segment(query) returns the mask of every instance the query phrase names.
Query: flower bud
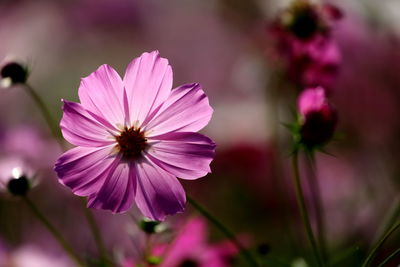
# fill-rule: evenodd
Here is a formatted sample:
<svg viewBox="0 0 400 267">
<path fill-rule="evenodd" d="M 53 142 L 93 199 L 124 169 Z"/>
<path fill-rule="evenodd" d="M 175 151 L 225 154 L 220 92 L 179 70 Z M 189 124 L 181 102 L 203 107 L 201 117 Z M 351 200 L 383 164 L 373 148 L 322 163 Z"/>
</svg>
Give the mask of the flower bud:
<svg viewBox="0 0 400 267">
<path fill-rule="evenodd" d="M 150 234 L 161 232 L 163 227 L 160 227 L 161 225 L 159 221 L 153 221 L 146 218 L 144 218 L 139 222 L 139 226 L 145 233 Z"/>
<path fill-rule="evenodd" d="M 31 178 L 35 177 L 34 176 L 31 170 L 23 161 L 18 158 L 9 157 L 4 159 L 0 160 L 0 191 L 7 191 L 11 194 L 15 196 L 23 196 L 27 194 L 33 184 Z"/>
<path fill-rule="evenodd" d="M 18 196 L 25 196 L 29 190 L 30 189 L 30 185 L 29 181 L 25 175 L 22 176 L 18 178 L 11 178 L 8 183 L 7 186 L 8 191 L 13 195 Z"/>
<path fill-rule="evenodd" d="M 337 112 L 327 100 L 324 89 L 321 87 L 308 89 L 302 92 L 298 99 L 298 109 L 301 117 L 300 120 L 300 142 L 307 147 L 310 148 L 323 145 L 332 138 L 337 122 Z"/>
<path fill-rule="evenodd" d="M 1 81 L 1 85 L 4 87 L 8 87 L 17 84 L 26 82 L 28 75 L 28 71 L 26 67 L 15 61 L 8 61 L 2 65 L 0 71 Z"/>
</svg>

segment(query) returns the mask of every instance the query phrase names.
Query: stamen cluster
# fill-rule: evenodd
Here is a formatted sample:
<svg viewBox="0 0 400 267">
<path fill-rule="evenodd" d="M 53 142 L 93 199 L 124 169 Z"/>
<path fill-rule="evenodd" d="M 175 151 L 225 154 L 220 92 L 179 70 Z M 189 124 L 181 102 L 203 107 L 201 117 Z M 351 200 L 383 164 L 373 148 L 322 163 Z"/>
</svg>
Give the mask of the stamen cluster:
<svg viewBox="0 0 400 267">
<path fill-rule="evenodd" d="M 115 137 L 117 142 L 119 151 L 123 154 L 123 158 L 128 160 L 135 159 L 139 158 L 144 150 L 146 149 L 147 145 L 147 140 L 145 137 L 143 132 L 138 128 L 131 127 L 129 128 L 125 127 L 119 136 Z"/>
</svg>

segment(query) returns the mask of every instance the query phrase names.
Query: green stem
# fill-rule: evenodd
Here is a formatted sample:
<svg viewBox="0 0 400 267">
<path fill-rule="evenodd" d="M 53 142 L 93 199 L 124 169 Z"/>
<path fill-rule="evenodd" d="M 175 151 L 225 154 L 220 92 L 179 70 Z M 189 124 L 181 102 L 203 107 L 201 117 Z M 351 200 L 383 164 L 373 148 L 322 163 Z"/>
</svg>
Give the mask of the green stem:
<svg viewBox="0 0 400 267">
<path fill-rule="evenodd" d="M 378 267 L 382 267 L 386 265 L 386 264 L 397 256 L 397 254 L 400 254 L 400 248 L 399 248 L 396 250 L 385 259 L 382 263 L 378 265 Z"/>
<path fill-rule="evenodd" d="M 298 151 L 294 151 L 292 158 L 293 176 L 293 181 L 295 185 L 297 202 L 299 207 L 303 223 L 309 240 L 311 244 L 314 255 L 317 261 L 318 266 L 324 266 L 320 254 L 316 241 L 314 236 L 309 218 L 309 216 L 305 202 L 304 196 L 300 180 L 299 168 L 298 163 Z"/>
<path fill-rule="evenodd" d="M 397 196 L 394 200 L 386 215 L 384 217 L 383 223 L 382 223 L 373 240 L 372 244 L 375 244 L 379 239 L 382 236 L 396 223 L 400 215 L 400 196 Z"/>
<path fill-rule="evenodd" d="M 308 169 L 308 178 L 309 186 L 312 197 L 313 205 L 314 203 L 316 221 L 317 231 L 318 244 L 321 250 L 322 261 L 325 263 L 329 261 L 326 247 L 325 224 L 323 208 L 323 200 L 321 194 L 320 186 L 319 181 L 317 176 L 316 165 L 314 155 L 307 153 Z"/>
<path fill-rule="evenodd" d="M 383 244 L 393 232 L 395 232 L 400 226 L 400 221 L 399 221 L 389 230 L 388 230 L 376 244 L 372 249 L 371 251 L 365 260 L 362 266 L 363 267 L 367 267 L 375 255 L 377 251 Z"/>
<path fill-rule="evenodd" d="M 71 247 L 57 230 L 47 219 L 40 211 L 32 201 L 26 196 L 23 197 L 23 199 L 27 205 L 31 210 L 34 214 L 43 224 L 49 231 L 59 243 L 65 251 L 77 265 L 78 266 L 85 266 Z"/>
<path fill-rule="evenodd" d="M 237 248 L 242 255 L 246 260 L 250 266 L 255 266 L 255 267 L 259 266 L 259 265 L 250 252 L 246 248 L 242 246 L 233 233 L 223 224 L 215 217 L 211 214 L 201 205 L 189 196 L 187 194 L 187 199 L 190 204 L 198 211 L 209 221 L 221 231 Z"/>
<path fill-rule="evenodd" d="M 101 233 L 91 210 L 86 207 L 85 199 L 81 198 L 81 203 L 85 216 L 94 239 L 100 256 L 103 263 L 107 266 L 108 266 L 109 261 L 107 255 L 107 253 Z"/>
<path fill-rule="evenodd" d="M 351 247 L 340 253 L 335 255 L 331 258 L 329 264 L 327 265 L 331 267 L 338 266 L 343 266 L 343 262 L 349 259 L 355 253 L 359 251 L 360 249 L 361 248 L 357 245 L 353 247 Z"/>
<path fill-rule="evenodd" d="M 147 233 L 146 232 L 145 240 L 145 244 L 143 256 L 143 260 L 145 265 L 150 267 L 151 265 L 148 260 L 151 255 L 151 235 Z"/>
<path fill-rule="evenodd" d="M 25 88 L 28 93 L 31 97 L 41 112 L 46 122 L 46 123 L 51 131 L 53 136 L 55 137 L 59 144 L 62 150 L 66 149 L 65 145 L 61 137 L 60 131 L 58 130 L 58 126 L 55 120 L 52 116 L 48 108 L 43 100 L 30 85 L 26 84 Z"/>
</svg>

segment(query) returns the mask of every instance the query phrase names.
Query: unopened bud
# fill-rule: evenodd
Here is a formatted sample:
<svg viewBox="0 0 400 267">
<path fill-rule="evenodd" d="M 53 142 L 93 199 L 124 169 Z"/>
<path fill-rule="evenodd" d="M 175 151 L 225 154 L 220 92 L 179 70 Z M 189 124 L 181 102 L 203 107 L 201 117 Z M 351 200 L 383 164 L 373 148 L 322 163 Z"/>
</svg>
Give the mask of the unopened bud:
<svg viewBox="0 0 400 267">
<path fill-rule="evenodd" d="M 325 90 L 321 87 L 304 90 L 299 97 L 298 104 L 299 112 L 301 116 L 300 129 L 300 142 L 307 147 L 310 148 L 323 145 L 333 137 L 337 122 L 337 114 L 336 110 L 327 100 L 325 96 Z"/>
<path fill-rule="evenodd" d="M 144 218 L 146 219 L 142 219 L 139 223 L 139 226 L 145 233 L 150 234 L 157 233 L 161 231 L 159 229 L 160 223 L 159 221 L 154 221 Z"/>
<path fill-rule="evenodd" d="M 30 189 L 30 185 L 29 181 L 25 175 L 22 176 L 18 178 L 11 178 L 8 183 L 7 186 L 8 191 L 13 195 L 18 196 L 25 196 L 29 190 Z"/>
<path fill-rule="evenodd" d="M 306 39 L 311 37 L 319 30 L 320 26 L 320 20 L 319 16 L 318 11 L 315 6 L 308 1 L 304 0 L 298 0 L 293 2 L 283 15 L 282 20 L 283 25 L 299 39 Z"/>
<path fill-rule="evenodd" d="M 1 78 L 1 84 L 3 87 L 7 87 L 11 86 L 15 84 L 24 83 L 26 82 L 28 76 L 28 72 L 27 68 L 19 63 L 14 61 L 11 61 L 6 63 L 1 66 L 0 74 Z"/>
</svg>

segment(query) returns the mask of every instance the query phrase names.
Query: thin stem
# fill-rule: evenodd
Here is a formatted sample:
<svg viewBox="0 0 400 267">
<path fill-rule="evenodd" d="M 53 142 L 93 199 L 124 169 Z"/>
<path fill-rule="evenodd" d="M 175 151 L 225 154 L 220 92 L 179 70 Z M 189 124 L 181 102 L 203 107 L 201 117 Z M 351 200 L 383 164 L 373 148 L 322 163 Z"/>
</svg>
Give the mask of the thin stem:
<svg viewBox="0 0 400 267">
<path fill-rule="evenodd" d="M 109 262 L 107 255 L 107 253 L 101 233 L 91 210 L 86 207 L 85 199 L 81 198 L 81 203 L 85 216 L 94 239 L 100 256 L 102 261 L 104 264 L 108 264 Z"/>
<path fill-rule="evenodd" d="M 270 121 L 269 123 L 272 127 L 272 148 L 275 154 L 274 169 L 271 177 L 267 179 L 271 179 L 276 190 L 277 199 L 280 204 L 280 208 L 282 212 L 282 228 L 284 229 L 283 233 L 287 238 L 291 255 L 298 255 L 299 240 L 296 238 L 294 226 L 291 222 L 291 208 L 289 200 L 289 193 L 286 184 L 287 182 L 283 164 L 284 158 L 281 153 L 283 144 L 281 137 L 282 136 L 281 132 L 282 128 L 281 113 L 280 108 L 283 105 L 281 95 L 283 87 L 284 87 L 282 75 L 277 71 L 275 72 L 268 81 L 265 86 L 265 97 L 264 102 L 268 104 L 269 110 L 267 114 Z M 265 71 L 268 72 L 271 66 L 265 66 Z M 285 94 L 285 100 L 287 97 Z M 267 149 L 271 149 L 269 146 Z"/>
<path fill-rule="evenodd" d="M 151 255 L 151 235 L 147 233 L 146 232 L 145 240 L 145 244 L 143 256 L 143 259 L 146 266 L 151 266 L 149 262 L 148 263 L 149 258 Z"/>
<path fill-rule="evenodd" d="M 23 199 L 27 205 L 31 210 L 34 214 L 43 224 L 49 231 L 59 243 L 65 251 L 77 265 L 78 266 L 85 266 L 71 247 L 57 230 L 47 219 L 40 211 L 32 201 L 26 196 L 23 197 Z"/>
<path fill-rule="evenodd" d="M 299 168 L 298 163 L 298 151 L 294 151 L 292 158 L 293 174 L 293 181 L 295 185 L 297 202 L 299 207 L 303 223 L 309 240 L 311 244 L 314 255 L 317 261 L 318 266 L 324 266 L 323 262 L 322 262 L 319 250 L 314 236 L 309 218 L 309 216 L 305 202 L 302 188 L 300 180 Z"/>
<path fill-rule="evenodd" d="M 25 87 L 26 90 L 33 100 L 41 112 L 46 122 L 46 123 L 51 131 L 53 136 L 56 138 L 62 150 L 65 150 L 65 145 L 61 137 L 60 131 L 58 130 L 58 126 L 55 120 L 51 114 L 48 108 L 43 100 L 40 96 L 30 85 L 26 84 Z"/>
<path fill-rule="evenodd" d="M 321 250 L 322 261 L 325 263 L 329 261 L 326 247 L 325 224 L 323 206 L 323 200 L 321 195 L 321 191 L 319 181 L 317 175 L 315 159 L 313 155 L 307 153 L 308 178 L 309 186 L 312 197 L 313 205 L 314 203 L 317 231 L 318 244 Z"/>
<path fill-rule="evenodd" d="M 378 267 L 382 267 L 386 265 L 386 264 L 397 256 L 397 254 L 400 254 L 400 248 L 399 248 L 396 250 L 385 259 L 382 263 L 378 265 Z"/>
<path fill-rule="evenodd" d="M 397 220 L 400 215 L 400 195 L 394 199 L 393 203 L 384 217 L 383 223 L 382 223 L 373 240 L 372 244 L 375 244 L 379 239 L 382 236 L 395 224 Z"/>
<path fill-rule="evenodd" d="M 246 248 L 242 246 L 233 233 L 222 223 L 215 217 L 211 214 L 201 205 L 196 201 L 189 196 L 187 194 L 187 199 L 190 204 L 215 226 L 237 247 L 239 251 L 246 260 L 250 266 L 255 266 L 255 267 L 259 266 L 257 262 L 253 257 L 251 253 Z"/>
<path fill-rule="evenodd" d="M 356 246 L 349 248 L 342 252 L 333 256 L 334 257 L 330 259 L 330 263 L 327 265 L 331 267 L 338 266 L 343 266 L 343 264 L 342 263 L 354 254 L 360 250 L 360 248 L 357 244 Z"/>
<path fill-rule="evenodd" d="M 393 232 L 395 232 L 400 226 L 400 221 L 399 221 L 389 230 L 388 230 L 376 244 L 372 249 L 371 251 L 365 260 L 362 266 L 363 267 L 367 267 L 375 255 L 377 251 L 383 244 Z"/>
</svg>

